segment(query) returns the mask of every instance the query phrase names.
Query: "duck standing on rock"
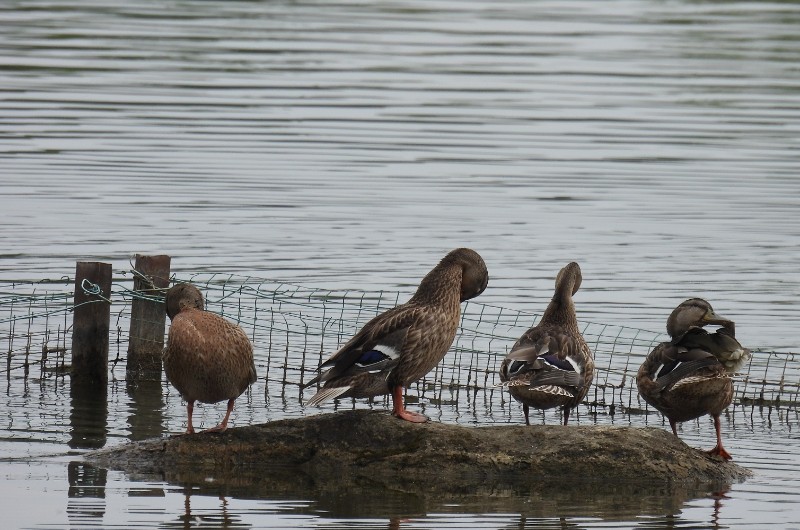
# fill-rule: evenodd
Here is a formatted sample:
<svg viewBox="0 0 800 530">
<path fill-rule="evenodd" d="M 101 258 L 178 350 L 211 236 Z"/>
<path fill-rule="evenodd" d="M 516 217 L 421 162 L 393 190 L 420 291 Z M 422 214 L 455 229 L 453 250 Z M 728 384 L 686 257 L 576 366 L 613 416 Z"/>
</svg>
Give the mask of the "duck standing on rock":
<svg viewBox="0 0 800 530">
<path fill-rule="evenodd" d="M 188 422 L 186 434 L 194 433 L 192 418 L 194 402 L 215 403 L 228 399 L 227 411 L 221 424 L 202 432 L 225 432 L 236 399 L 257 379 L 252 345 L 243 329 L 218 315 L 204 310 L 204 301 L 201 292 L 194 286 L 188 283 L 180 283 L 169 289 L 166 295 L 166 309 L 171 321 L 167 345 L 163 354 L 163 365 L 167 379 L 176 388 L 187 403 Z"/>
<path fill-rule="evenodd" d="M 582 281 L 581 269 L 577 263 L 571 262 L 559 271 L 556 280 L 554 294 L 539 323 L 524 333 L 516 342 L 500 367 L 501 386 L 507 386 L 512 396 L 522 404 L 526 424 L 530 426 L 529 407 L 548 409 L 563 405 L 564 425 L 567 425 L 570 410 L 578 405 L 586 395 L 592 383 L 594 372 L 594 363 L 591 352 L 579 330 L 572 296 L 578 291 Z"/>
<path fill-rule="evenodd" d="M 422 280 L 416 292 L 410 300 L 373 318 L 329 359 L 320 365 L 320 374 L 304 386 L 309 386 L 322 381 L 323 387 L 307 401 L 307 405 L 317 405 L 328 400 L 340 397 L 364 398 L 390 393 L 393 401 L 393 416 L 419 424 L 429 419 L 424 415 L 406 410 L 403 401 L 403 391 L 405 387 L 424 376 L 442 360 L 454 340 L 460 317 L 460 303 L 475 297 L 484 291 L 488 282 L 488 269 L 479 253 L 467 248 L 460 248 L 450 252 Z"/>
<path fill-rule="evenodd" d="M 643 399 L 666 416 L 674 434 L 678 437 L 676 424 L 710 414 L 713 419 L 716 432 L 717 444 L 709 453 L 727 460 L 733 458 L 722 446 L 720 418 L 722 412 L 733 400 L 733 386 L 731 377 L 750 357 L 750 351 L 742 346 L 736 339 L 734 322 L 716 314 L 708 302 L 699 298 L 692 298 L 685 301 L 672 311 L 667 321 L 667 331 L 672 341 L 661 343 L 651 352 L 638 370 L 637 385 Z M 709 324 L 723 326 L 711 334 L 702 327 Z"/>
</svg>

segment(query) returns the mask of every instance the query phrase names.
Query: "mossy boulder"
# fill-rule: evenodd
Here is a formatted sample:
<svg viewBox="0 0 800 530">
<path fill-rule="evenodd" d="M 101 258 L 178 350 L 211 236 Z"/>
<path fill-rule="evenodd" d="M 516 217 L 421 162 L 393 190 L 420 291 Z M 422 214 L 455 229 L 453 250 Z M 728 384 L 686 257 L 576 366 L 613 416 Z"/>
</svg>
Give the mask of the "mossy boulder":
<svg viewBox="0 0 800 530">
<path fill-rule="evenodd" d="M 126 471 L 135 475 L 156 475 L 170 482 L 189 484 L 224 484 L 270 495 L 295 493 L 302 494 L 369 491 L 379 488 L 401 494 L 440 496 L 487 494 L 512 491 L 535 495 L 556 490 L 581 496 L 581 490 L 610 495 L 618 502 L 629 494 L 653 491 L 662 498 L 674 498 L 676 505 L 690 497 L 723 490 L 751 473 L 733 462 L 724 462 L 688 445 L 661 428 L 590 426 L 543 426 L 497 425 L 474 427 L 438 423 L 414 424 L 398 420 L 386 413 L 360 410 L 275 421 L 265 424 L 233 428 L 223 433 L 208 433 L 134 442 L 89 453 L 85 458 L 98 466 Z"/>
</svg>

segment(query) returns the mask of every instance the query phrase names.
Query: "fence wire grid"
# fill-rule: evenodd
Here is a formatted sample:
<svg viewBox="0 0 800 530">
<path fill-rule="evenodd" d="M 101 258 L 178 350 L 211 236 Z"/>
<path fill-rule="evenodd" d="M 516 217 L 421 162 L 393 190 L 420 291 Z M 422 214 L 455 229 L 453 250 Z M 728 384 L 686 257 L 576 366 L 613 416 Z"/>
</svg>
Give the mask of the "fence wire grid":
<svg viewBox="0 0 800 530">
<path fill-rule="evenodd" d="M 327 290 L 257 278 L 215 273 L 200 273 L 172 280 L 189 281 L 201 289 L 206 299 L 206 308 L 244 327 L 255 347 L 258 378 L 266 384 L 265 395 L 296 396 L 301 403 L 315 392 L 315 388 L 301 389 L 316 374 L 317 366 L 374 316 L 408 299 L 411 295 L 390 291 Z M 492 416 L 494 410 L 507 410 L 510 396 L 497 386 L 499 365 L 517 338 L 540 318 L 540 314 L 469 301 L 463 303 L 461 321 L 457 336 L 447 356 L 433 371 L 407 390 L 407 401 L 424 404 L 427 410 L 446 407 L 465 408 L 477 417 Z M 17 377 L 64 377 L 69 368 L 74 280 L 66 277 L 55 280 L 0 282 L 0 342 L 6 351 L 5 375 L 8 382 Z M 668 337 L 664 334 L 618 325 L 579 322 L 584 337 L 595 355 L 596 371 L 594 383 L 584 403 L 590 414 L 647 413 L 649 408 L 639 395 L 634 381 L 637 369 L 649 351 Z M 753 355 L 749 363 L 735 379 L 735 405 L 791 409 L 795 415 L 800 401 L 800 363 L 795 352 L 764 351 L 752 346 Z M 129 333 L 131 301 L 140 294 L 132 290 L 132 271 L 115 271 L 111 295 L 110 367 L 113 378 L 123 371 Z"/>
</svg>

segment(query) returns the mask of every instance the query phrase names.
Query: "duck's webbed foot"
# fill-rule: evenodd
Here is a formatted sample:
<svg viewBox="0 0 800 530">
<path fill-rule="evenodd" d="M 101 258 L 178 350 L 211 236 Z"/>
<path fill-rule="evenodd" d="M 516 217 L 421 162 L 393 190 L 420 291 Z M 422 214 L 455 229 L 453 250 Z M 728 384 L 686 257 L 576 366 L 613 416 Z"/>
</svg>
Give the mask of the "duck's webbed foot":
<svg viewBox="0 0 800 530">
<path fill-rule="evenodd" d="M 404 407 L 403 394 L 403 386 L 397 386 L 392 390 L 393 408 L 392 414 L 397 417 L 404 420 L 415 423 L 424 423 L 430 420 L 428 417 L 422 414 L 409 411 Z"/>
<path fill-rule="evenodd" d="M 712 456 L 719 456 L 723 459 L 727 461 L 732 460 L 732 456 L 719 444 L 712 449 L 706 452 Z"/>
</svg>

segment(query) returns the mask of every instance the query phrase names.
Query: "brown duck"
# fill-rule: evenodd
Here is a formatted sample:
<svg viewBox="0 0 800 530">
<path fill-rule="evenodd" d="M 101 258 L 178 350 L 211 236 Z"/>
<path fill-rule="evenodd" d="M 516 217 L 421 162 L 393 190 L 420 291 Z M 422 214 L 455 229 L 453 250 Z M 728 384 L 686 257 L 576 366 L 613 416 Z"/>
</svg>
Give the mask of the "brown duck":
<svg viewBox="0 0 800 530">
<path fill-rule="evenodd" d="M 735 327 L 734 322 L 716 314 L 708 302 L 699 298 L 692 298 L 683 302 L 672 312 L 667 321 L 667 331 L 672 341 L 661 343 L 651 352 L 638 370 L 637 383 L 640 394 L 646 401 L 667 417 L 674 434 L 678 437 L 676 424 L 710 414 L 713 419 L 716 432 L 717 444 L 709 453 L 730 461 L 731 455 L 722 447 L 720 415 L 733 399 L 733 384 L 730 375 L 739 369 L 750 356 L 750 352 L 735 339 Z M 709 324 L 723 326 L 711 334 L 702 327 Z"/>
<path fill-rule="evenodd" d="M 488 270 L 479 253 L 467 248 L 460 248 L 450 252 L 422 280 L 416 292 L 410 300 L 377 316 L 370 321 L 329 359 L 320 365 L 320 374 L 305 386 L 321 382 L 324 386 L 306 403 L 313 406 L 338 397 L 362 398 L 390 393 L 393 401 L 393 416 L 413 422 L 425 422 L 428 418 L 421 414 L 406 410 L 403 401 L 403 389 L 425 375 L 441 361 L 454 340 L 460 317 L 460 303 L 475 297 L 484 291 L 488 282 Z"/>
<path fill-rule="evenodd" d="M 192 417 L 195 400 L 212 404 L 228 399 L 226 415 L 219 425 L 202 432 L 225 431 L 236 400 L 256 379 L 252 345 L 242 328 L 211 312 L 204 311 L 203 296 L 197 288 L 187 283 L 179 283 L 168 290 L 166 297 L 166 311 L 172 322 L 168 336 L 168 342 L 163 354 L 164 371 L 170 383 L 176 388 L 187 403 L 188 423 L 186 434 L 194 433 Z"/>
<path fill-rule="evenodd" d="M 556 280 L 554 294 L 539 323 L 524 333 L 516 342 L 500 367 L 501 386 L 507 386 L 512 396 L 522 404 L 526 424 L 530 425 L 529 408 L 546 409 L 563 406 L 564 425 L 567 425 L 570 410 L 578 405 L 586 395 L 593 380 L 594 364 L 591 352 L 579 330 L 572 296 L 578 291 L 582 281 L 581 269 L 577 263 L 571 262 L 559 271 Z"/>
</svg>

